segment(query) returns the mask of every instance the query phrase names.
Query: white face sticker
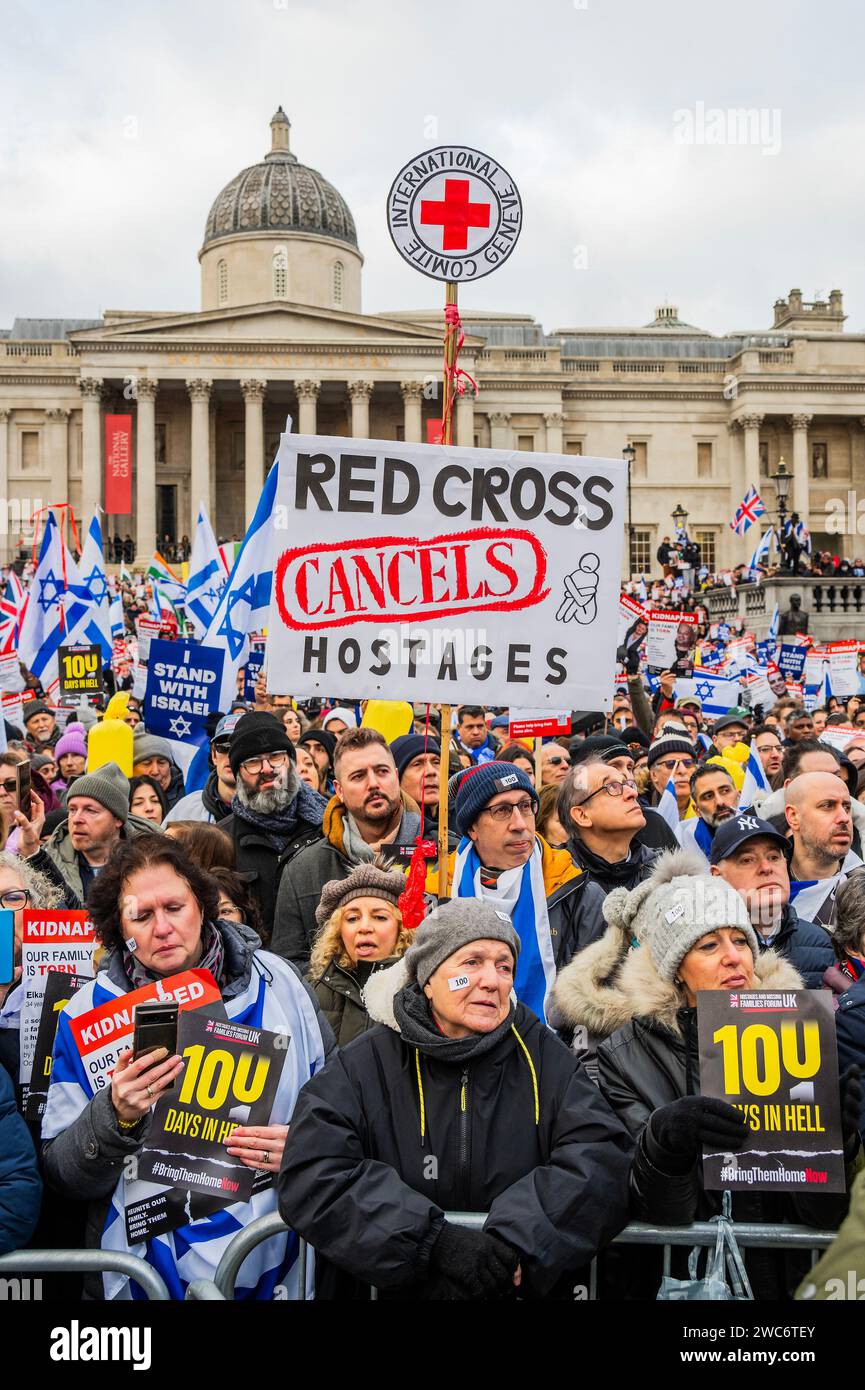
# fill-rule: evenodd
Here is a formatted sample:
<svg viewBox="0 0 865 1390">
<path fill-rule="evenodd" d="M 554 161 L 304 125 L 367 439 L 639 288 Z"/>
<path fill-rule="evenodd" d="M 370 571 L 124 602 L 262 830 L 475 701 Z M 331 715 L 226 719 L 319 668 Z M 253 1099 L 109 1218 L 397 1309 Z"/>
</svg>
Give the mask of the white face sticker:
<svg viewBox="0 0 865 1390">
<path fill-rule="evenodd" d="M 681 902 L 664 914 L 665 919 L 668 924 L 672 924 L 685 914 L 685 907 Z"/>
<path fill-rule="evenodd" d="M 470 978 L 466 975 L 461 975 L 456 977 L 452 977 L 448 979 L 449 990 L 453 992 L 468 987 L 470 983 Z"/>
<path fill-rule="evenodd" d="M 134 937 L 129 937 L 125 942 L 126 948 L 133 954 L 138 948 L 138 943 Z"/>
</svg>

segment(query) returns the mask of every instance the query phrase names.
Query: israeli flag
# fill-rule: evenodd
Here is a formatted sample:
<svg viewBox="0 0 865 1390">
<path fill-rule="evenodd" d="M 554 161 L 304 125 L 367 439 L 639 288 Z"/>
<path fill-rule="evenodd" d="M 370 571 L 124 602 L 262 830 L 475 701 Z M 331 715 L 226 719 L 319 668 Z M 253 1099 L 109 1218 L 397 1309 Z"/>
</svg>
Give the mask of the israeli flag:
<svg viewBox="0 0 865 1390">
<path fill-rule="evenodd" d="M 112 619 L 111 614 L 112 598 L 106 575 L 101 527 L 98 507 L 94 512 L 81 555 L 80 568 L 80 580 L 94 604 L 97 625 L 100 629 L 103 660 L 110 663 L 113 649 Z"/>
<path fill-rule="evenodd" d="M 828 703 L 833 694 L 830 677 L 830 670 L 828 664 L 825 667 L 818 698 L 818 704 L 828 709 Z"/>
<path fill-rule="evenodd" d="M 210 624 L 226 584 L 228 576 L 205 506 L 200 504 L 190 563 L 185 605 L 187 617 L 196 640 L 202 640 Z"/>
<path fill-rule="evenodd" d="M 758 752 L 752 743 L 750 749 L 742 787 L 738 803 L 738 809 L 743 810 L 754 806 L 756 797 L 762 800 L 764 796 L 769 794 L 771 790 Z"/>
<path fill-rule="evenodd" d="M 762 562 L 768 559 L 771 546 L 775 538 L 774 528 L 769 527 L 767 531 L 763 534 L 752 555 L 749 562 L 749 568 L 752 570 L 756 569 Z"/>
<path fill-rule="evenodd" d="M 122 596 L 120 590 L 115 588 L 112 592 L 110 607 L 110 618 L 112 638 L 122 637 L 125 632 L 125 623 Z"/>
<path fill-rule="evenodd" d="M 776 602 L 767 635 L 768 640 L 776 642 L 778 638 L 779 618 L 779 606 Z"/>
<path fill-rule="evenodd" d="M 704 717 L 719 717 L 729 709 L 741 703 L 741 687 L 738 680 L 702 671 L 697 667 L 692 678 L 678 678 L 675 685 L 676 698 L 680 700 L 692 695 L 700 699 Z"/>
<path fill-rule="evenodd" d="M 657 810 L 670 827 L 675 832 L 680 820 L 677 800 L 674 783 L 672 777 L 668 782 L 658 804 Z"/>
<path fill-rule="evenodd" d="M 77 567 L 66 549 L 61 532 L 53 513 L 49 512 L 36 571 L 34 575 L 26 611 L 22 620 L 19 642 L 19 658 L 39 680 L 49 697 L 55 693 L 59 680 L 57 650 L 59 646 L 83 643 L 103 643 L 94 602 L 81 580 Z"/>
<path fill-rule="evenodd" d="M 226 652 L 219 709 L 227 711 L 236 695 L 238 669 L 246 662 L 249 651 L 249 633 L 267 627 L 278 547 L 278 541 L 274 515 L 279 474 L 279 454 L 269 472 L 258 506 L 244 538 L 227 582 L 202 640 L 207 645 L 225 647 Z"/>
</svg>

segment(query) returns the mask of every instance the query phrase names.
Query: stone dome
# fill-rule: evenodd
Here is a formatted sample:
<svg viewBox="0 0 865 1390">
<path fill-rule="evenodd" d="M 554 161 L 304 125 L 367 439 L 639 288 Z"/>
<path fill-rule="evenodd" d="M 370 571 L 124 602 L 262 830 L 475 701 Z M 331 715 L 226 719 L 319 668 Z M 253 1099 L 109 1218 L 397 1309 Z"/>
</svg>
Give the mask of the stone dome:
<svg viewBox="0 0 865 1390">
<path fill-rule="evenodd" d="M 317 171 L 301 164 L 289 148 L 290 122 L 280 106 L 271 122 L 272 148 L 262 161 L 243 170 L 225 186 L 214 201 L 207 219 L 202 249 L 221 238 L 263 233 L 278 236 L 291 233 L 325 237 L 357 249 L 357 235 L 353 217 L 345 201 L 335 188 Z"/>
</svg>

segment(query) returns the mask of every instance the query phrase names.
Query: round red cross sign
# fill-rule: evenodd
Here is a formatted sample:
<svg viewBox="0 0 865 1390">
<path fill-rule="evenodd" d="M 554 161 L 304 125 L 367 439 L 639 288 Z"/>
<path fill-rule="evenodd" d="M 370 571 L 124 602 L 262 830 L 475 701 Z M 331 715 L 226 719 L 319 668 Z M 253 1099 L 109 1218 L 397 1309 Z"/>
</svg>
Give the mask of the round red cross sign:
<svg viewBox="0 0 865 1390">
<path fill-rule="evenodd" d="M 407 163 L 395 178 L 388 196 L 388 223 L 391 236 L 402 257 L 425 275 L 444 281 L 469 281 L 483 277 L 502 264 L 513 251 L 522 226 L 522 205 L 518 191 L 510 175 L 497 161 L 479 151 L 464 146 L 443 146 L 424 152 Z"/>
</svg>

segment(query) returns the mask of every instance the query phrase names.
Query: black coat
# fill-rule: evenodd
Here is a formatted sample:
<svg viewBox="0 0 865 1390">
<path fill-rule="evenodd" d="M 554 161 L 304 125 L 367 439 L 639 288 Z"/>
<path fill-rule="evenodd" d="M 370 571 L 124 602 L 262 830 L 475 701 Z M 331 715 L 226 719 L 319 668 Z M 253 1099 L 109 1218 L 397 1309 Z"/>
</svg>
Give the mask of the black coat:
<svg viewBox="0 0 865 1390">
<path fill-rule="evenodd" d="M 835 953 L 828 933 L 821 927 L 805 919 L 799 918 L 793 905 L 789 903 L 784 908 L 780 930 L 771 943 L 771 948 L 789 961 L 802 977 L 807 987 L 814 989 L 822 988 L 825 971 L 835 964 Z M 758 941 L 762 950 L 769 949 L 758 932 Z"/>
<path fill-rule="evenodd" d="M 277 850 L 269 837 L 256 827 L 232 813 L 218 824 L 235 842 L 237 872 L 245 876 L 260 908 L 263 926 L 269 934 L 273 926 L 278 889 L 284 868 L 300 851 L 321 838 L 322 828 L 299 817 L 294 831 L 281 852 Z"/>
<path fill-rule="evenodd" d="M 446 1210 L 489 1212 L 485 1228 L 520 1251 L 524 1297 L 546 1296 L 567 1275 L 581 1269 L 625 1224 L 628 1217 L 627 1179 L 632 1146 L 624 1130 L 566 1047 L 524 1006 L 518 1004 L 514 1022 L 533 1063 L 531 1069 L 514 1033 L 507 1033 L 490 1052 L 463 1066 L 419 1053 L 390 1026 L 377 1026 L 349 1045 L 302 1089 L 293 1116 L 278 1182 L 280 1211 L 286 1221 L 334 1266 L 361 1281 L 405 1297 L 434 1296 L 426 1264 Z M 422 1138 L 418 1063 L 424 1102 L 424 1134 Z"/>
<path fill-rule="evenodd" d="M 641 800 L 641 807 L 646 820 L 646 825 L 635 834 L 633 845 L 640 844 L 654 850 L 677 850 L 680 846 L 675 834 L 664 818 L 657 810 L 646 804 Z"/>
<path fill-rule="evenodd" d="M 865 1077 L 865 975 L 850 986 L 837 1000 L 837 1010 L 835 1015 L 839 1068 L 841 1072 L 851 1065 L 858 1066 Z M 863 1101 L 859 1128 L 865 1144 L 865 1103 Z"/>
<path fill-rule="evenodd" d="M 594 853 L 580 840 L 579 836 L 573 835 L 568 843 L 568 847 L 574 860 L 584 871 L 591 881 L 597 884 L 605 894 L 620 886 L 631 889 L 648 877 L 660 852 L 634 839 L 627 859 L 612 864 Z"/>
<path fill-rule="evenodd" d="M 579 952 L 603 935 L 606 925 L 603 915 L 604 890 L 584 872 L 565 883 L 546 899 L 556 970 L 562 969 Z"/>
</svg>

